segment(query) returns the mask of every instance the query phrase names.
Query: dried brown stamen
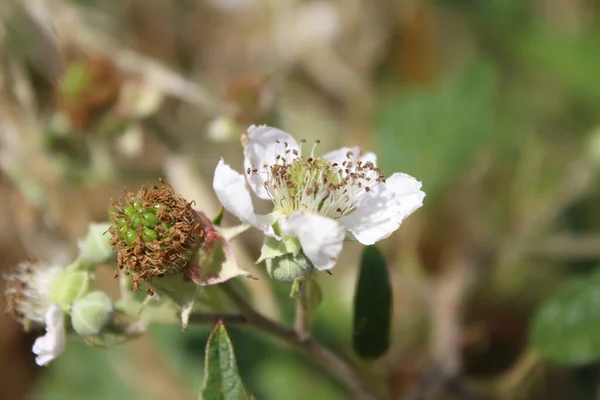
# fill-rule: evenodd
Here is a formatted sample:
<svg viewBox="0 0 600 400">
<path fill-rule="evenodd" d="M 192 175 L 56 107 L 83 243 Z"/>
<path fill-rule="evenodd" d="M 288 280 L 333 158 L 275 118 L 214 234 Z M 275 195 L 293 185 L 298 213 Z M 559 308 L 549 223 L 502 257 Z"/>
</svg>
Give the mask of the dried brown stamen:
<svg viewBox="0 0 600 400">
<path fill-rule="evenodd" d="M 133 290 L 138 290 L 140 281 L 146 281 L 182 271 L 195 255 L 204 238 L 205 233 L 198 215 L 187 201 L 175 193 L 175 191 L 161 179 L 162 187 L 145 185 L 136 195 L 127 191 L 125 201 L 113 205 L 116 211 L 111 214 L 113 224 L 109 230 L 112 236 L 111 244 L 116 251 L 119 269 L 133 276 Z"/>
</svg>

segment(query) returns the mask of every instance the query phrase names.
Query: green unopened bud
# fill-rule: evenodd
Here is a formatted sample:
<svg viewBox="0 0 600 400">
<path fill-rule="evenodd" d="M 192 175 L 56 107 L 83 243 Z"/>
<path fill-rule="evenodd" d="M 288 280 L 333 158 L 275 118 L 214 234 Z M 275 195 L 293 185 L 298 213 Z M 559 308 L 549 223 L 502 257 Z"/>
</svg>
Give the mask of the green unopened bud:
<svg viewBox="0 0 600 400">
<path fill-rule="evenodd" d="M 57 280 L 53 287 L 51 298 L 52 303 L 59 303 L 64 310 L 66 310 L 72 302 L 83 297 L 91 290 L 92 284 L 92 277 L 87 271 L 71 270 L 65 270 L 57 279 Z"/>
<path fill-rule="evenodd" d="M 73 302 L 71 309 L 71 321 L 73 328 L 79 335 L 88 336 L 99 334 L 110 322 L 113 316 L 114 311 L 113 302 L 104 292 L 98 291 L 94 291 Z"/>
<path fill-rule="evenodd" d="M 312 272 L 314 268 L 313 265 L 303 253 L 300 251 L 296 253 L 288 253 L 278 257 L 270 258 L 265 261 L 267 271 L 270 277 L 278 281 L 291 283 L 298 279 L 302 279 Z"/>
<path fill-rule="evenodd" d="M 130 317 L 117 313 L 114 316 L 101 332 L 95 335 L 90 335 L 83 337 L 86 343 L 97 347 L 110 348 L 120 345 L 128 341 L 139 337 L 147 331 L 148 325 L 147 321 L 143 319 L 135 320 L 132 321 Z"/>
<path fill-rule="evenodd" d="M 85 266 L 94 267 L 107 262 L 115 258 L 115 254 L 110 243 L 111 235 L 107 232 L 111 225 L 110 223 L 93 223 L 89 225 L 87 236 L 79 244 L 80 250 L 79 261 Z"/>
</svg>

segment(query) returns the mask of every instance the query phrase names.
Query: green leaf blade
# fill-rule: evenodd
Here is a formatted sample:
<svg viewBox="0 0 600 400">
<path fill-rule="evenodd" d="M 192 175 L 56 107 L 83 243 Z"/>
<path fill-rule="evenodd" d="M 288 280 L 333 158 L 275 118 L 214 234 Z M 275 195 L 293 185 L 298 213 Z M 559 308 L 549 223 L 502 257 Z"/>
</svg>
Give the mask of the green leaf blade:
<svg viewBox="0 0 600 400">
<path fill-rule="evenodd" d="M 572 279 L 566 282 L 544 303 L 534 319 L 530 337 L 530 345 L 544 360 L 557 364 L 572 366 L 581 366 L 600 360 L 600 274 L 595 274 L 590 277 Z"/>
<path fill-rule="evenodd" d="M 374 246 L 367 246 L 363 252 L 355 297 L 354 306 L 353 347 L 356 353 L 363 358 L 368 359 L 378 358 L 388 350 L 390 343 L 392 304 L 392 291 L 386 262 L 380 251 Z"/>
<path fill-rule="evenodd" d="M 232 344 L 223 324 L 220 320 L 219 322 L 209 337 L 206 348 L 205 367 L 205 376 L 199 399 L 202 400 L 244 400 L 248 399 L 240 377 L 238 371 Z"/>
</svg>

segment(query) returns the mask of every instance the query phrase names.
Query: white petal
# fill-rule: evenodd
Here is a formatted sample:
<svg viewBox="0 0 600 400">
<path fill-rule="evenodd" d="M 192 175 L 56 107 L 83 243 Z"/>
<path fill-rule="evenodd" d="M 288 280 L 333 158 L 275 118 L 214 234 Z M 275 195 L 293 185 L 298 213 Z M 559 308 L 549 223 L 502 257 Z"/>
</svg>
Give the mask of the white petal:
<svg viewBox="0 0 600 400">
<path fill-rule="evenodd" d="M 257 126 L 252 125 L 247 132 L 247 137 L 248 143 L 244 150 L 244 154 L 245 158 L 244 163 L 245 173 L 250 186 L 261 199 L 270 199 L 269 195 L 264 187 L 264 183 L 268 178 L 265 170 L 264 165 L 271 165 L 275 163 L 277 154 L 284 155 L 286 149 L 290 150 L 287 155 L 290 160 L 296 157 L 293 153 L 293 149 L 299 153 L 300 149 L 295 139 L 289 134 L 281 130 L 269 127 L 265 125 Z M 248 174 L 248 169 L 252 170 L 255 169 L 259 172 Z M 284 146 L 287 142 L 287 147 Z"/>
<path fill-rule="evenodd" d="M 420 190 L 422 184 L 411 176 L 400 173 L 395 173 L 382 184 L 376 185 L 363 199 L 356 210 L 352 213 L 342 218 L 342 222 L 358 241 L 366 245 L 370 245 L 391 235 L 400 225 L 405 218 L 422 206 L 425 193 Z"/>
<path fill-rule="evenodd" d="M 50 306 L 45 315 L 46 331 L 45 335 L 36 339 L 33 346 L 32 350 L 36 355 L 36 363 L 41 366 L 47 365 L 49 363 L 63 352 L 65 348 L 66 336 L 64 325 L 64 318 L 63 313 L 59 304 L 54 304 Z"/>
<path fill-rule="evenodd" d="M 335 264 L 343 246 L 343 242 L 345 235 L 344 227 L 336 220 L 312 213 L 299 211 L 290 215 L 291 216 L 281 218 L 279 222 L 282 232 L 290 236 L 294 236 L 298 237 L 304 253 L 313 264 L 316 269 L 321 270 L 327 270 L 332 268 Z"/>
<path fill-rule="evenodd" d="M 219 200 L 223 207 L 236 216 L 241 221 L 257 228 L 267 233 L 273 232 L 271 226 L 273 222 L 269 216 L 259 215 L 255 214 L 253 205 L 250 193 L 246 186 L 246 181 L 243 175 L 233 169 L 221 159 L 218 164 L 215 170 L 213 182 L 213 188 Z"/>
</svg>

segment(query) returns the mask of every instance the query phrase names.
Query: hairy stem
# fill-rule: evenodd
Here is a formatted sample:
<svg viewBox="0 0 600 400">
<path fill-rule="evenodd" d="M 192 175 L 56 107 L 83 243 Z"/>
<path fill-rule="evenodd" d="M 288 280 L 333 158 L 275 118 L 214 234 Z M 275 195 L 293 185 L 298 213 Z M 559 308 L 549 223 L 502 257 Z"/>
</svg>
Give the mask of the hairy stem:
<svg viewBox="0 0 600 400">
<path fill-rule="evenodd" d="M 224 292 L 239 309 L 242 314 L 247 320 L 248 325 L 278 338 L 282 340 L 289 345 L 302 350 L 331 374 L 346 385 L 347 387 L 357 398 L 375 400 L 380 399 L 368 387 L 348 364 L 348 363 L 330 350 L 325 347 L 308 334 L 300 336 L 296 330 L 278 323 L 265 317 L 256 311 L 247 301 L 244 297 L 230 282 L 219 285 Z"/>
<path fill-rule="evenodd" d="M 302 339 L 306 338 L 310 336 L 310 328 L 308 311 L 306 307 L 306 302 L 303 296 L 306 296 L 305 290 L 299 297 L 296 301 L 296 312 L 294 328 L 297 336 Z"/>
</svg>

